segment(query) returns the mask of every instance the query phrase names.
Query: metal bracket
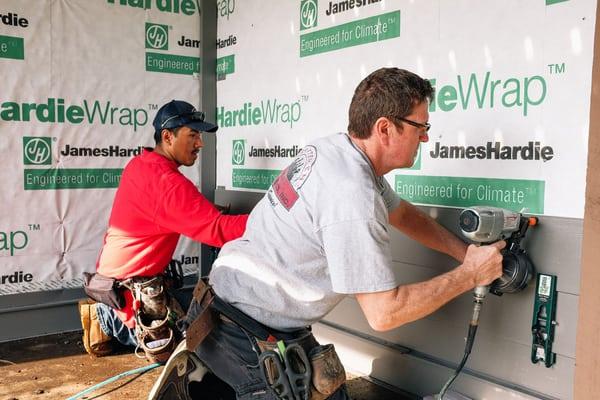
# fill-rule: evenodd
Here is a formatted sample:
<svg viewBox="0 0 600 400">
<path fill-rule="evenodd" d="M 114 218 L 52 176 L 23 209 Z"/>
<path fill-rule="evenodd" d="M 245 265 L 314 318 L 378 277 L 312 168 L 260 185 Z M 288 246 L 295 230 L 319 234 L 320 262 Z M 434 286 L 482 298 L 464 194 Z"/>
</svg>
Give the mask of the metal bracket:
<svg viewBox="0 0 600 400">
<path fill-rule="evenodd" d="M 538 274 L 536 286 L 536 292 L 533 313 L 532 332 L 533 340 L 531 360 L 534 364 L 543 361 L 548 369 L 556 362 L 556 354 L 552 352 L 552 347 L 554 336 L 557 294 L 556 287 L 557 277 L 553 275 L 542 274 Z"/>
</svg>

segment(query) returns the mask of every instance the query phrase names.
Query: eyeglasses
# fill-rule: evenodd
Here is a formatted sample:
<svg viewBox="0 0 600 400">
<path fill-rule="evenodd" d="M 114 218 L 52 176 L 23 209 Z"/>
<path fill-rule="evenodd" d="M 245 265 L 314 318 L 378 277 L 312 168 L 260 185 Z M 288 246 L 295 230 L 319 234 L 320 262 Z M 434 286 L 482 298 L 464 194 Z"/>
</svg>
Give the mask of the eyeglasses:
<svg viewBox="0 0 600 400">
<path fill-rule="evenodd" d="M 185 118 L 191 121 L 198 121 L 203 122 L 205 118 L 205 113 L 201 111 L 192 111 L 192 112 L 180 114 L 175 115 L 170 117 L 163 121 L 161 125 L 161 129 L 166 127 L 166 124 L 170 121 L 176 118 Z"/>
<path fill-rule="evenodd" d="M 418 123 L 418 122 L 403 118 L 399 117 L 393 117 L 396 119 L 418 128 L 425 129 L 426 133 L 427 132 L 430 130 L 431 126 L 431 124 L 427 123 Z"/>
</svg>

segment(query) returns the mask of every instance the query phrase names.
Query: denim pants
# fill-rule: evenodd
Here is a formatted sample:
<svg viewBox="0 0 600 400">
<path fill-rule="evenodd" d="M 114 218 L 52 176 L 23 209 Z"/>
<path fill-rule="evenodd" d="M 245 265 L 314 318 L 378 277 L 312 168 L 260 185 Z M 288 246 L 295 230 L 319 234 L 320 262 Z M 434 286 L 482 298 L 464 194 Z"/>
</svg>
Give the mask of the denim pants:
<svg viewBox="0 0 600 400">
<path fill-rule="evenodd" d="M 195 350 L 201 361 L 219 378 L 227 383 L 234 389 L 238 400 L 278 400 L 277 396 L 267 385 L 260 370 L 257 353 L 258 349 L 256 338 L 243 330 L 236 324 L 228 320 L 220 319 L 212 331 Z M 310 331 L 306 329 L 306 333 L 292 340 L 286 340 L 286 345 L 297 343 L 307 350 L 319 344 Z M 202 311 L 197 301 L 192 301 L 186 320 L 190 322 Z M 328 398 L 334 400 L 351 400 L 344 385 Z"/>
<path fill-rule="evenodd" d="M 98 318 L 101 328 L 106 335 L 116 338 L 121 344 L 129 346 L 137 346 L 137 341 L 135 335 L 135 330 L 127 327 L 119 318 L 114 310 L 114 309 L 103 303 L 96 303 L 96 309 Z"/>
</svg>

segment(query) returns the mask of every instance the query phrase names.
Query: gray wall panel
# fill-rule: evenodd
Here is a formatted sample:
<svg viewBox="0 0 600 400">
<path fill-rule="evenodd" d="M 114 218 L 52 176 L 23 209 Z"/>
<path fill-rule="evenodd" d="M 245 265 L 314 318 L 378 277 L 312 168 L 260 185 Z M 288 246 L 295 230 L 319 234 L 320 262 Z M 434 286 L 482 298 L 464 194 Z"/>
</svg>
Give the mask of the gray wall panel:
<svg viewBox="0 0 600 400">
<path fill-rule="evenodd" d="M 349 298 L 341 303 L 327 316 L 326 320 L 377 337 L 442 358 L 453 359 L 462 352 L 471 314 L 471 302 L 470 295 L 464 295 L 428 317 L 387 332 L 375 332 L 368 325 L 356 301 Z M 531 320 L 533 305 L 512 315 L 506 314 L 502 315 L 495 311 L 502 307 L 503 298 L 489 298 L 484 305 L 476 340 L 486 338 L 491 343 L 508 342 L 531 349 Z M 554 352 L 563 356 L 574 358 L 575 327 L 577 316 L 572 314 L 572 309 L 577 306 L 577 296 L 559 293 L 559 303 L 563 307 L 558 307 L 557 320 L 559 324 L 555 332 Z M 488 352 L 494 349 L 483 349 Z"/>
<path fill-rule="evenodd" d="M 55 291 L 28 293 L 0 296 L 0 342 L 45 335 L 60 332 L 74 331 L 82 328 L 76 306 L 78 299 L 86 297 L 82 289 L 67 289 Z"/>
<path fill-rule="evenodd" d="M 569 294 L 559 294 L 558 324 L 554 349 L 557 354 L 558 362 L 549 370 L 541 364 L 534 364 L 530 362 L 531 346 L 531 337 L 530 330 L 533 305 L 531 301 L 521 311 L 517 295 L 491 296 L 485 302 L 480 326 L 467 367 L 480 374 L 487 375 L 501 381 L 505 381 L 562 399 L 571 398 L 574 366 L 576 315 L 577 297 Z M 437 312 L 428 317 L 388 332 L 376 332 L 370 329 L 357 303 L 352 299 L 345 300 L 331 313 L 327 316 L 326 320 L 413 350 L 439 360 L 443 363 L 456 365 L 462 358 L 472 303 L 470 294 L 465 294 Z M 387 381 L 377 371 L 373 371 L 373 377 Z M 482 380 L 477 380 L 482 386 L 493 385 Z M 508 308 L 515 309 L 514 316 L 507 312 Z M 428 374 L 419 377 L 423 380 Z M 410 391 L 409 387 L 399 386 Z M 449 369 L 445 374 L 450 375 Z"/>
<path fill-rule="evenodd" d="M 259 193 L 239 191 L 234 191 L 226 190 L 221 187 L 217 187 L 215 194 L 215 201 L 219 204 L 231 204 L 231 211 L 233 214 L 238 213 L 249 213 L 255 205 L 264 195 L 263 193 Z"/>
<path fill-rule="evenodd" d="M 579 271 L 582 228 L 582 220 L 547 217 L 541 216 L 539 225 L 530 231 L 524 245 L 539 272 L 558 275 L 557 324 L 553 351 L 557 353 L 557 364 L 548 370 L 541 364 L 534 365 L 530 360 L 532 338 L 531 333 L 535 281 L 523 292 L 516 294 L 506 294 L 501 297 L 490 295 L 485 300 L 475 345 L 467 366 L 477 373 L 502 381 L 510 382 L 553 397 L 564 399 L 572 398 L 579 283 Z M 457 364 L 463 355 L 464 343 L 472 308 L 472 297 L 469 292 L 452 301 L 428 317 L 388 332 L 381 333 L 372 331 L 363 316 L 359 306 L 354 300 L 344 300 L 325 320 L 410 349 L 417 353 L 433 358 L 443 365 Z M 455 267 L 458 263 L 449 257 L 435 253 L 394 231 L 391 236 L 392 242 L 392 254 L 398 279 L 402 282 L 409 283 L 426 280 Z M 450 230 L 457 232 L 459 210 L 440 208 L 422 208 Z M 482 398 L 483 388 L 493 384 L 484 380 L 473 381 L 472 385 L 481 386 L 475 398 Z M 373 371 L 373 377 L 386 381 L 394 380 L 393 376 L 387 378 L 383 369 Z M 423 367 L 423 373 L 430 374 L 432 369 Z M 399 386 L 410 391 L 412 386 Z"/>
<path fill-rule="evenodd" d="M 454 371 L 436 360 L 415 352 L 406 354 L 369 340 L 331 328 L 322 324 L 316 324 L 313 331 L 321 343 L 334 342 L 344 364 L 349 371 L 359 373 L 370 372 L 371 376 L 392 385 L 422 396 L 437 393 Z M 567 400 L 572 398 L 571 389 L 568 384 L 555 385 L 554 377 L 542 373 L 541 377 L 522 370 L 519 366 L 509 365 L 499 360 L 494 360 L 490 358 L 489 363 L 504 363 L 500 367 L 512 370 L 526 386 L 516 384 L 516 382 L 504 382 L 469 369 L 472 363 L 467 364 L 465 372 L 459 376 L 451 388 L 474 399 L 497 400 L 505 400 L 556 399 Z M 575 365 L 573 359 L 559 357 L 559 362 L 562 366 L 561 375 L 571 375 Z M 544 384 L 558 386 L 556 393 L 549 395 Z M 540 390 L 535 389 L 540 386 Z"/>
<path fill-rule="evenodd" d="M 531 343 L 531 325 L 533 312 L 534 290 L 533 281 L 525 291 L 515 294 L 506 294 L 502 296 L 488 295 L 484 303 L 479 331 L 490 330 L 501 340 L 515 341 L 524 344 Z M 555 348 L 556 352 L 574 358 L 576 332 L 578 296 L 569 293 L 559 292 L 557 304 L 557 320 Z M 457 325 L 463 330 L 468 322 L 472 306 L 472 296 L 470 292 L 458 297 L 436 312 L 424 319 L 424 321 L 437 321 L 447 327 Z M 411 282 L 429 279 L 437 275 L 437 271 L 431 268 L 407 264 L 395 263 L 397 276 L 403 282 Z"/>
</svg>

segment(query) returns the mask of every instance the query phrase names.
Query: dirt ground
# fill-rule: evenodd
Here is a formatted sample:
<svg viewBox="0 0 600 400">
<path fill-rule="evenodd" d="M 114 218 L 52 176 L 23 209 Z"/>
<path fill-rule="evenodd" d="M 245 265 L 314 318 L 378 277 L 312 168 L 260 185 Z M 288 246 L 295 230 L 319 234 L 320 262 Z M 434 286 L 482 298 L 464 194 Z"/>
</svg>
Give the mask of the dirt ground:
<svg viewBox="0 0 600 400">
<path fill-rule="evenodd" d="M 15 341 L 0 343 L 0 400 L 33 400 L 68 399 L 92 386 L 121 373 L 149 365 L 145 359 L 138 358 L 129 350 L 123 349 L 116 354 L 102 358 L 93 358 L 86 354 L 81 342 L 81 334 L 76 332 Z M 103 399 L 136 400 L 146 399 L 148 392 L 161 371 L 161 367 L 146 372 L 127 376 L 77 399 Z M 388 390 L 361 377 L 349 376 L 348 388 L 353 400 L 414 400 L 416 397 Z"/>
</svg>

